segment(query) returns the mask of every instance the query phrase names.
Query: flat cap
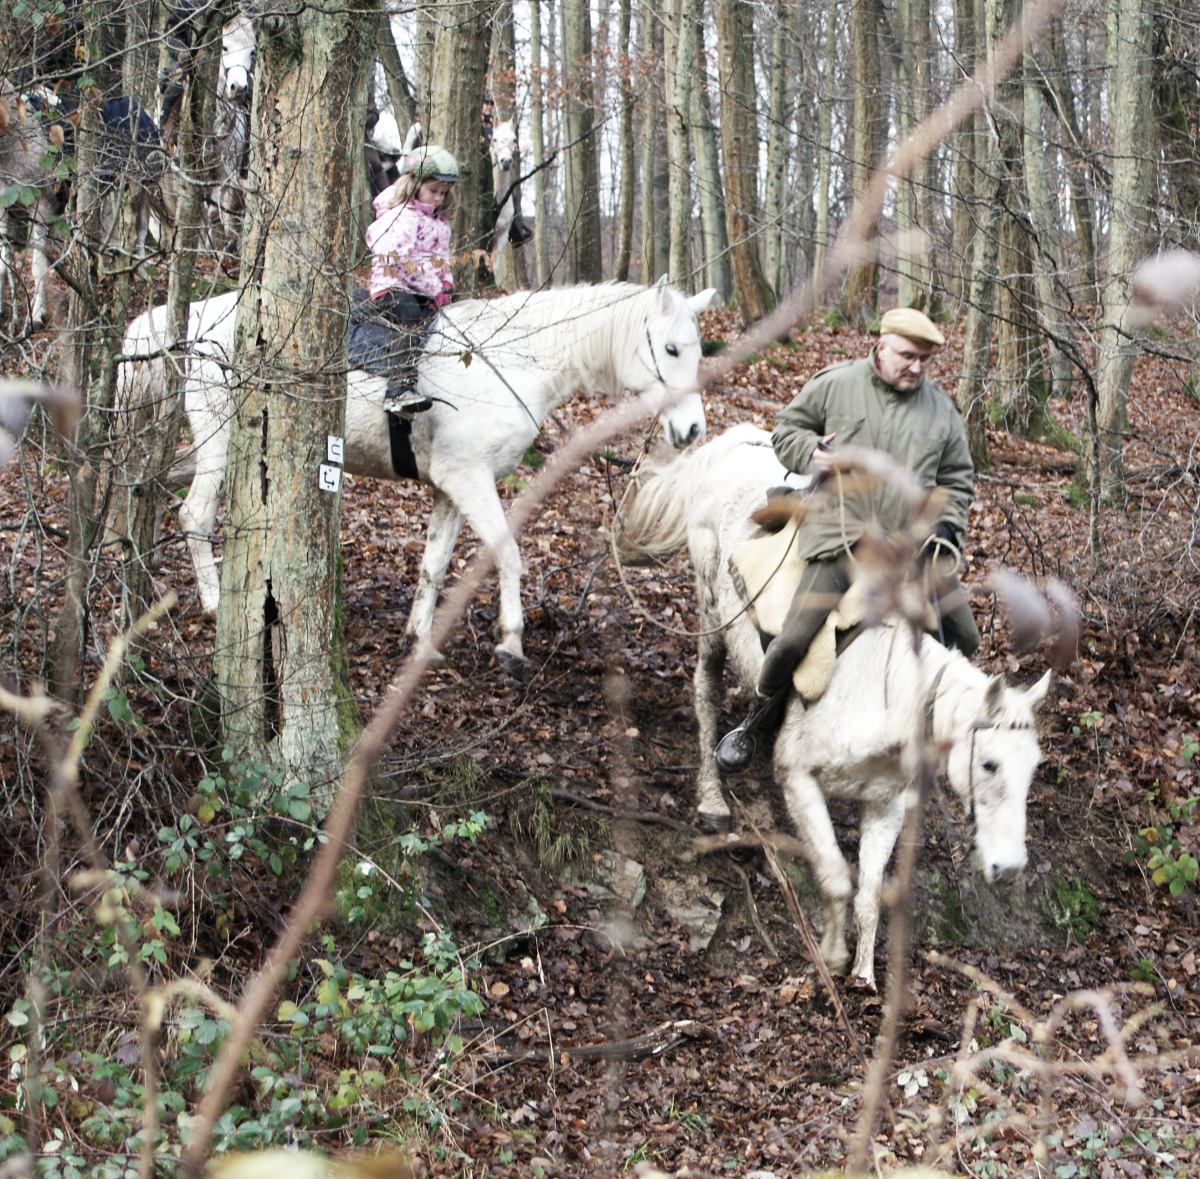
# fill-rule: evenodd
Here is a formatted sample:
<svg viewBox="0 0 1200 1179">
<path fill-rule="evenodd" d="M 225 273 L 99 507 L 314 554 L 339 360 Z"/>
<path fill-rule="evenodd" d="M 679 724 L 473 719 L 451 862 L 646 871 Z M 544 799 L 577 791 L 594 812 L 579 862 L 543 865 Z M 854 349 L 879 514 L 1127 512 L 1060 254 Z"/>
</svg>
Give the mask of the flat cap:
<svg viewBox="0 0 1200 1179">
<path fill-rule="evenodd" d="M 910 308 L 895 308 L 884 313 L 880 322 L 880 334 L 897 334 L 910 339 L 940 346 L 945 345 L 945 338 L 933 322 L 920 311 Z"/>
</svg>

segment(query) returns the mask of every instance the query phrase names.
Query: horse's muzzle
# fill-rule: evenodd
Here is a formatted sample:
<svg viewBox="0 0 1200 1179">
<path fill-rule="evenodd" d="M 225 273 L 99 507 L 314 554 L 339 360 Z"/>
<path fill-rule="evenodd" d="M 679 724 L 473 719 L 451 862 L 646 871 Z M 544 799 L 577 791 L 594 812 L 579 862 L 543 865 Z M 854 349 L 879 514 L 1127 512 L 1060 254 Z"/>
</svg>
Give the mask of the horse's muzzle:
<svg viewBox="0 0 1200 1179">
<path fill-rule="evenodd" d="M 987 864 L 983 873 L 990 884 L 1012 884 L 1021 874 L 1025 865 L 1021 864 Z"/>
<path fill-rule="evenodd" d="M 669 439 L 676 449 L 683 449 L 699 439 L 704 434 L 704 426 L 699 422 L 692 422 L 686 431 L 678 432 L 668 423 L 667 432 Z"/>
</svg>

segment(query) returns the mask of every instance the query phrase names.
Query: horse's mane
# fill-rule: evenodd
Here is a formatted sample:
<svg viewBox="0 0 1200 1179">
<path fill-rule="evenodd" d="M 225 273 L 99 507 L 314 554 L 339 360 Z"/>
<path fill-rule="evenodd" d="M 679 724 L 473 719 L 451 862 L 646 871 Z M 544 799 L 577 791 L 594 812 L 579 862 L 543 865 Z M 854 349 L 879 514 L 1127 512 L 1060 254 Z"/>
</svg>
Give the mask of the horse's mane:
<svg viewBox="0 0 1200 1179">
<path fill-rule="evenodd" d="M 449 322 L 468 326 L 476 332 L 485 330 L 498 331 L 519 319 L 523 336 L 560 328 L 576 317 L 611 308 L 615 314 L 634 312 L 641 306 L 639 301 L 654 290 L 631 283 L 614 281 L 597 284 L 580 284 L 536 290 L 522 290 L 488 299 L 465 299 L 450 305 L 441 313 Z"/>
<path fill-rule="evenodd" d="M 738 446 L 761 444 L 768 436 L 754 425 L 745 422 L 704 445 L 666 463 L 651 459 L 637 478 L 632 494 L 625 499 L 614 533 L 618 557 L 627 564 L 643 564 L 671 556 L 686 545 L 689 525 L 696 511 L 698 496 L 715 495 L 720 497 L 726 510 L 747 516 L 760 497 L 758 468 L 763 466 L 761 456 L 749 452 L 744 479 L 742 468 L 722 470 L 720 480 L 713 481 L 713 471 L 727 463 Z M 747 483 L 752 488 L 747 495 L 741 492 Z"/>
</svg>

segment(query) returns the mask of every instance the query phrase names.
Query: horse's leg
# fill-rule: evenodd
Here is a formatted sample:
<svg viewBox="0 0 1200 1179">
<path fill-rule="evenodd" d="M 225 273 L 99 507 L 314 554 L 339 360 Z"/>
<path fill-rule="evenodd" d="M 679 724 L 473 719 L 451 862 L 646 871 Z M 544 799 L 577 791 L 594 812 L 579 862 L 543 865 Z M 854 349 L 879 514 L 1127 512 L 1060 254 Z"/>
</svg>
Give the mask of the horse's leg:
<svg viewBox="0 0 1200 1179">
<path fill-rule="evenodd" d="M 860 840 L 858 862 L 858 885 L 854 905 L 856 933 L 856 949 L 852 975 L 875 987 L 874 960 L 874 946 L 880 910 L 880 897 L 884 873 L 902 827 L 905 812 L 904 797 L 902 793 L 887 802 L 864 802 L 860 809 Z"/>
<path fill-rule="evenodd" d="M 44 327 L 47 320 L 47 280 L 50 267 L 49 246 L 50 232 L 47 214 L 39 207 L 35 206 L 31 218 L 29 238 L 32 255 L 31 266 L 34 284 L 34 291 L 31 315 L 31 326 L 36 329 Z"/>
<path fill-rule="evenodd" d="M 714 751 L 719 733 L 719 723 L 723 693 L 723 677 L 727 656 L 727 648 L 721 634 L 709 634 L 699 638 L 698 657 L 693 679 L 694 707 L 698 728 L 699 752 L 699 772 L 697 780 L 697 808 L 700 825 L 709 830 L 728 830 L 731 825 L 729 808 L 722 791 L 720 777 L 714 758 Z M 702 629 L 708 629 L 708 623 L 702 620 Z"/>
<path fill-rule="evenodd" d="M 781 764 L 777 756 L 776 775 L 783 784 L 784 797 L 790 817 L 806 853 L 818 889 L 825 903 L 826 914 L 820 947 L 821 954 L 830 970 L 836 973 L 843 970 L 849 957 L 846 941 L 846 911 L 852 888 L 850 869 L 839 848 L 825 799 L 814 777 L 805 770 Z"/>
<path fill-rule="evenodd" d="M 210 361 L 194 361 L 185 383 L 184 400 L 188 415 L 195 446 L 195 470 L 188 493 L 179 509 L 179 519 L 193 563 L 202 608 L 209 614 L 216 614 L 220 587 L 219 572 L 213 555 L 212 540 L 224 478 L 231 425 L 222 419 L 228 408 L 222 402 L 222 390 L 227 400 L 228 392 L 225 374 L 219 365 Z"/>
<path fill-rule="evenodd" d="M 135 257 L 140 261 L 146 259 L 146 245 L 150 224 L 151 213 L 149 199 L 144 189 L 139 187 L 137 194 L 136 214 L 137 220 Z"/>
<path fill-rule="evenodd" d="M 404 633 L 420 641 L 428 637 L 437 600 L 463 521 L 463 516 L 448 496 L 434 487 L 432 508 L 427 527 L 426 539 L 418 581 Z"/>
<path fill-rule="evenodd" d="M 14 253 L 10 236 L 10 222 L 7 210 L 0 210 L 0 325 L 3 321 L 3 311 L 10 286 L 14 293 L 13 304 L 14 308 L 17 301 L 15 297 L 16 285 L 14 268 L 15 264 Z"/>
<path fill-rule="evenodd" d="M 498 624 L 500 638 L 495 647 L 496 658 L 503 667 L 511 671 L 525 662 L 523 647 L 523 619 L 520 595 L 521 561 L 517 543 L 510 530 L 490 470 L 478 469 L 455 471 L 452 487 L 447 488 L 445 481 L 440 481 L 480 539 L 491 551 L 496 567 L 499 585 L 500 609 Z"/>
</svg>

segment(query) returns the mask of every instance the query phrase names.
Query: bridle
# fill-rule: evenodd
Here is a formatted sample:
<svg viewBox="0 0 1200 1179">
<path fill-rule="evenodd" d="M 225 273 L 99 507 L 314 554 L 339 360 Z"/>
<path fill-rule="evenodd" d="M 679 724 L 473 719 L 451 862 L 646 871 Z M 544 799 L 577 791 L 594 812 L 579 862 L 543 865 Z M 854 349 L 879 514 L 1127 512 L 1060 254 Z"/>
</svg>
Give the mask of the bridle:
<svg viewBox="0 0 1200 1179">
<path fill-rule="evenodd" d="M 649 328 L 647 319 L 644 323 L 644 332 L 648 349 L 650 356 L 650 363 L 646 366 L 654 375 L 657 382 L 665 387 L 666 383 L 661 373 L 661 370 L 658 362 Z M 644 359 L 641 363 L 645 364 Z"/>
<path fill-rule="evenodd" d="M 972 841 L 977 836 L 976 786 L 974 769 L 975 761 L 975 744 L 977 733 L 988 730 L 1029 731 L 1035 727 L 1032 722 L 1001 723 L 994 721 L 974 722 L 969 731 L 967 816 L 965 822 L 969 824 Z M 944 663 L 935 676 L 926 698 L 924 714 L 924 740 L 932 744 L 934 731 L 934 712 L 939 695 L 941 680 L 949 664 Z M 962 825 L 947 816 L 947 823 L 954 826 Z"/>
</svg>

